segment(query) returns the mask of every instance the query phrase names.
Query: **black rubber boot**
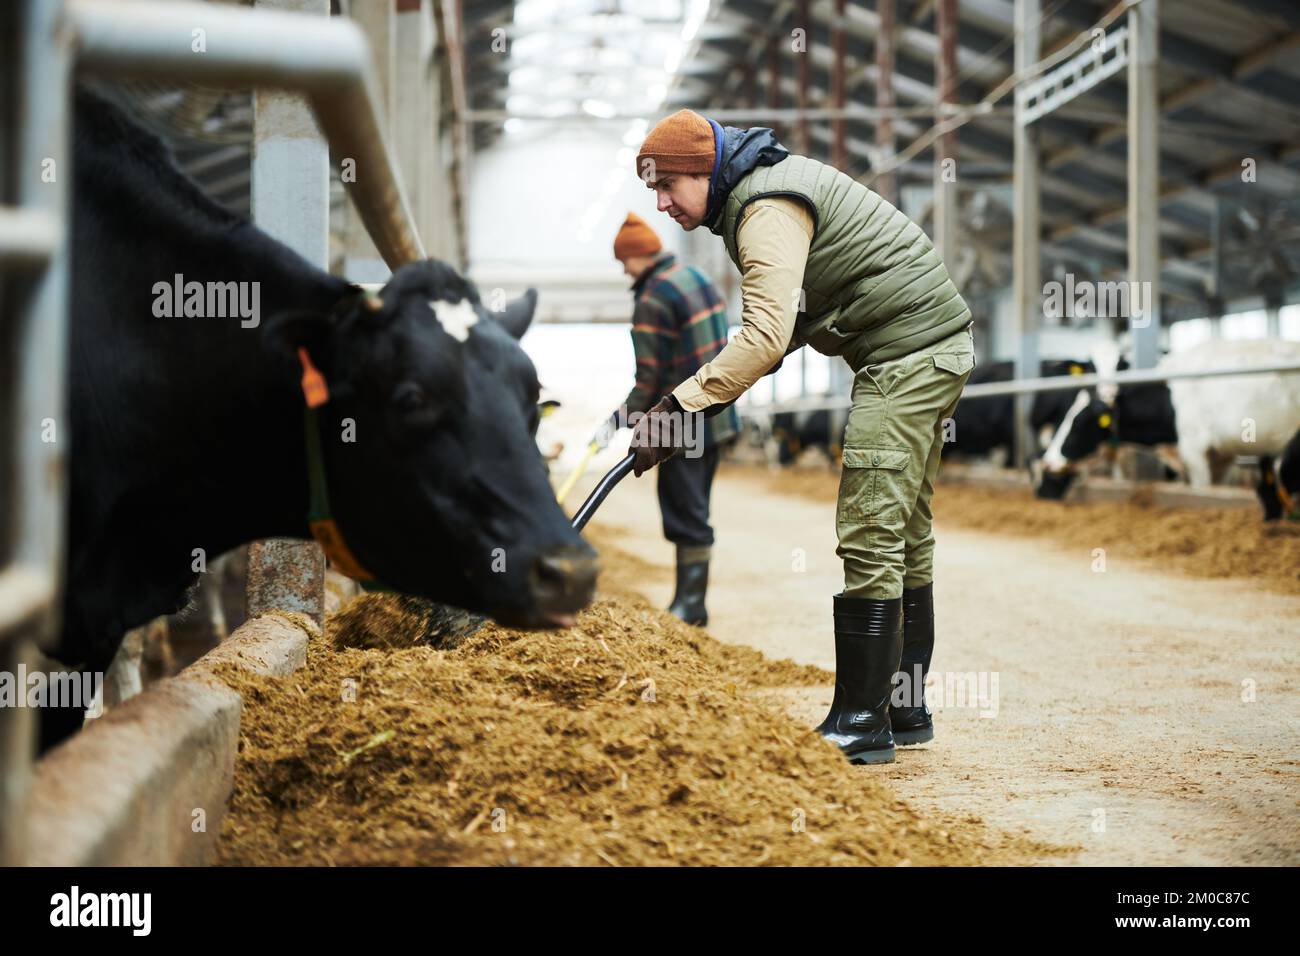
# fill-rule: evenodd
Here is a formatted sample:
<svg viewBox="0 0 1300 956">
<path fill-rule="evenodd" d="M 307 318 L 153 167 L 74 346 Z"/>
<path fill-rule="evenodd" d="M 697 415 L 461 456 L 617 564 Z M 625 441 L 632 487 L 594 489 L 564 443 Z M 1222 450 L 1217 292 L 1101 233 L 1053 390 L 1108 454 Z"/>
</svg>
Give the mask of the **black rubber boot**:
<svg viewBox="0 0 1300 956">
<path fill-rule="evenodd" d="M 933 583 L 914 589 L 905 589 L 903 593 L 903 642 L 899 671 L 903 674 L 906 706 L 890 706 L 890 720 L 895 742 L 899 745 L 913 745 L 931 741 L 934 736 L 932 715 L 924 700 L 924 680 L 929 671 L 934 643 Z"/>
<path fill-rule="evenodd" d="M 672 614 L 688 624 L 703 627 L 707 625 L 708 617 L 705 605 L 705 598 L 707 589 L 709 560 L 682 561 L 679 557 L 676 567 L 676 582 L 674 596 L 668 610 Z"/>
<path fill-rule="evenodd" d="M 902 649 L 901 598 L 882 600 L 847 597 L 842 594 L 834 596 L 836 668 L 836 687 L 830 713 L 817 729 L 825 738 L 836 744 L 851 762 L 865 764 L 893 762 L 895 755 L 895 744 L 889 721 L 889 703 Z"/>
</svg>

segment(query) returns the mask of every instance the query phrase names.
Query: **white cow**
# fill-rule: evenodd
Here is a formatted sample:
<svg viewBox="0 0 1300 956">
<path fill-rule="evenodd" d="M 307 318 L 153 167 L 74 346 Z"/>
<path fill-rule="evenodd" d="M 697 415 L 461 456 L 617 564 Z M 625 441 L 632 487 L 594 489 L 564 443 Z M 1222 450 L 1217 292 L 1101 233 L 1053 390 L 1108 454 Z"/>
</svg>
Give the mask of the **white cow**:
<svg viewBox="0 0 1300 956">
<path fill-rule="evenodd" d="M 1099 449 L 1130 443 L 1151 448 L 1172 468 L 1186 477 L 1193 486 L 1205 487 L 1219 480 L 1235 456 L 1279 456 L 1300 425 L 1300 371 L 1257 375 L 1170 380 L 1168 386 L 1100 384 L 1094 388 L 1082 389 L 1049 443 L 1036 479 L 1038 497 L 1062 499 L 1077 472 L 1077 466 Z M 1166 357 L 1158 367 L 1173 372 L 1300 363 L 1300 341 L 1268 340 L 1213 340 Z M 1123 367 L 1111 342 L 1093 350 L 1093 362 L 1102 375 Z M 1168 444 L 1176 443 L 1178 462 Z"/>
<path fill-rule="evenodd" d="M 1199 379 L 1176 379 L 1169 382 L 1178 439 L 1178 449 L 1192 486 L 1207 486 L 1219 478 L 1234 456 L 1280 455 L 1300 425 L 1300 372 Z M 1209 340 L 1190 349 L 1169 355 L 1159 365 L 1163 371 L 1188 371 L 1220 367 L 1240 367 L 1300 362 L 1300 342 L 1275 339 L 1252 340 Z"/>
</svg>

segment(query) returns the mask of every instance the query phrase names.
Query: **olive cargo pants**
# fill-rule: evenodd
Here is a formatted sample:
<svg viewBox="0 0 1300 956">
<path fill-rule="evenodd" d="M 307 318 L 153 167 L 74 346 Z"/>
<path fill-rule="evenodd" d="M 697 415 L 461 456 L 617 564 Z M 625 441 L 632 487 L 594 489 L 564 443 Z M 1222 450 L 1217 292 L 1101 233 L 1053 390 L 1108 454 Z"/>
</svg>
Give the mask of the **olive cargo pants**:
<svg viewBox="0 0 1300 956">
<path fill-rule="evenodd" d="M 930 503 L 945 436 L 945 421 L 950 419 L 975 362 L 972 332 L 969 325 L 953 335 L 898 359 L 864 367 L 855 374 L 851 408 L 845 430 L 837 513 L 838 554 L 844 563 L 845 596 L 883 600 L 900 597 L 904 588 L 916 588 L 932 582 L 934 544 Z"/>
</svg>

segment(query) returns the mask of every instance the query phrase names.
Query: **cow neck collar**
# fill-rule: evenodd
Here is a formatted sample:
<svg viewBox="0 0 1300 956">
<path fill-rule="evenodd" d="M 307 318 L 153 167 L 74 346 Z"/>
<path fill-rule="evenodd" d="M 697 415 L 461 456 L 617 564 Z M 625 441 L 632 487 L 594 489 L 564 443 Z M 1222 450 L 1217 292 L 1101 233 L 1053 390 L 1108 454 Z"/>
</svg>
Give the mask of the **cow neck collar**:
<svg viewBox="0 0 1300 956">
<path fill-rule="evenodd" d="M 303 369 L 302 389 L 306 403 L 304 418 L 305 424 L 305 447 L 309 489 L 308 524 L 310 531 L 333 567 L 341 573 L 359 582 L 366 591 L 387 590 L 368 569 L 363 566 L 348 547 L 331 511 L 320 433 L 320 417 L 318 409 L 329 401 L 329 391 L 323 375 L 314 366 L 306 349 L 299 347 L 298 354 Z"/>
</svg>

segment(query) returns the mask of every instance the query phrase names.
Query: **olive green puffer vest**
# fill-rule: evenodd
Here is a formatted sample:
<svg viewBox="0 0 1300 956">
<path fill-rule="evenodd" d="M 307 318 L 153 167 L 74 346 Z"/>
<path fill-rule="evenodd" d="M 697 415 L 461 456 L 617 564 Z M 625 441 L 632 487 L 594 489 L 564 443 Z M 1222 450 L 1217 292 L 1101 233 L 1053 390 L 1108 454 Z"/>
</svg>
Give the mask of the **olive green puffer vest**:
<svg viewBox="0 0 1300 956">
<path fill-rule="evenodd" d="M 730 256 L 739 267 L 736 234 L 743 210 L 750 202 L 765 196 L 798 196 L 809 204 L 815 224 L 803 281 L 804 304 L 796 323 L 796 338 L 826 355 L 841 355 L 853 369 L 903 356 L 953 334 L 971 321 L 971 314 L 927 235 L 920 227 L 877 194 L 838 170 L 808 157 L 792 155 L 776 165 L 757 167 L 734 186 L 712 230 L 720 232 Z"/>
</svg>

